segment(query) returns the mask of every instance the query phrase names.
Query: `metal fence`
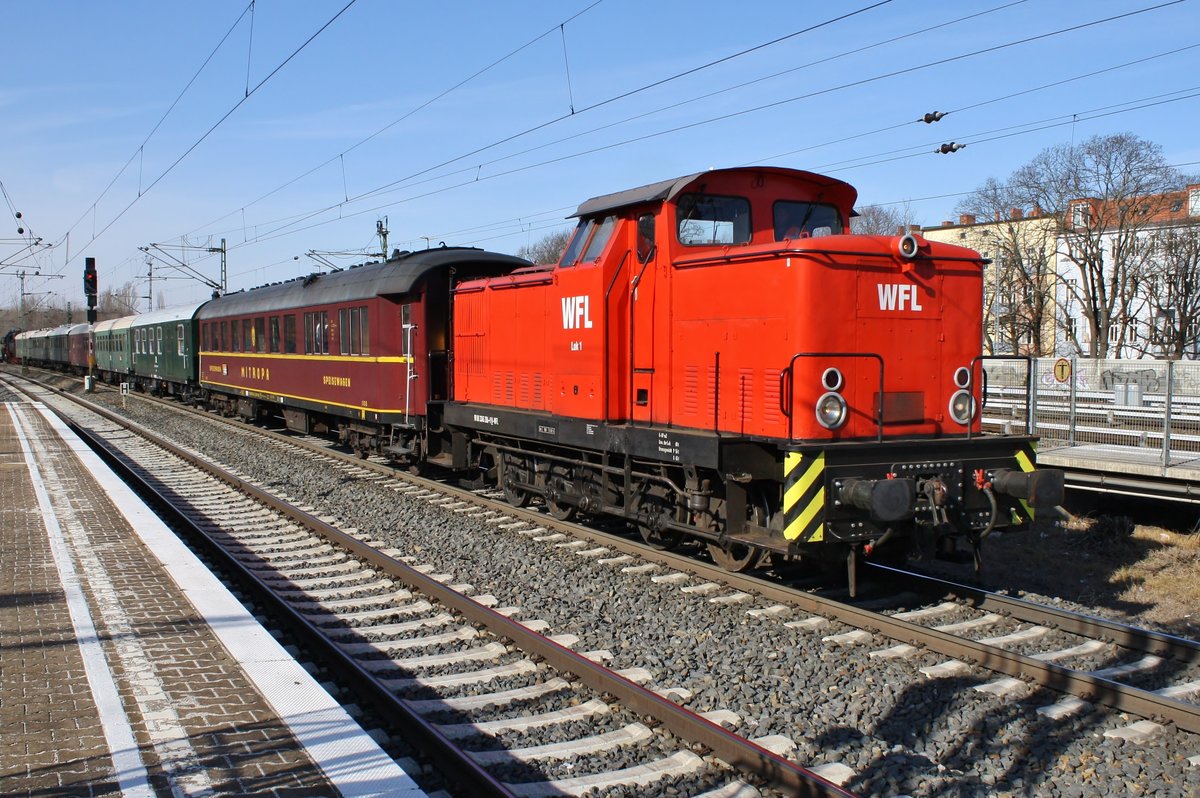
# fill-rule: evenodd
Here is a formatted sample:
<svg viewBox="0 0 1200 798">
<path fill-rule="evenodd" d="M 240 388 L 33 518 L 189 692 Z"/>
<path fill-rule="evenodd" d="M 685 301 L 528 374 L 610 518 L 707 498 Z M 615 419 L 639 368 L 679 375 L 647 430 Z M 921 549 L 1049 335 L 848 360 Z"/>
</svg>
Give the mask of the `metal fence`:
<svg viewBox="0 0 1200 798">
<path fill-rule="evenodd" d="M 984 359 L 985 387 L 982 415 L 985 430 L 1012 432 L 1028 431 L 1041 436 L 1040 450 L 1089 444 L 1134 447 L 1141 452 L 1158 451 L 1163 466 L 1200 457 L 1200 362 L 1188 361 L 1063 358 L 1054 359 L 990 358 Z"/>
</svg>

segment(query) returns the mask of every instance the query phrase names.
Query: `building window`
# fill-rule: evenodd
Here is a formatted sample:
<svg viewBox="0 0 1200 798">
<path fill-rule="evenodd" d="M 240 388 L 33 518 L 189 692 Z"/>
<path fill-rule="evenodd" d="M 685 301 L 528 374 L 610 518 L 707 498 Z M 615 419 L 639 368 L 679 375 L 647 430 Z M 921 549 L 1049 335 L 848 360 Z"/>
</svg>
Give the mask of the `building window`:
<svg viewBox="0 0 1200 798">
<path fill-rule="evenodd" d="M 1084 203 L 1077 203 L 1071 207 L 1072 219 L 1072 225 L 1077 228 L 1087 227 L 1090 223 L 1091 217 L 1090 207 Z"/>
<path fill-rule="evenodd" d="M 1200 188 L 1190 188 L 1188 192 L 1188 212 L 1189 216 L 1200 216 Z"/>
</svg>

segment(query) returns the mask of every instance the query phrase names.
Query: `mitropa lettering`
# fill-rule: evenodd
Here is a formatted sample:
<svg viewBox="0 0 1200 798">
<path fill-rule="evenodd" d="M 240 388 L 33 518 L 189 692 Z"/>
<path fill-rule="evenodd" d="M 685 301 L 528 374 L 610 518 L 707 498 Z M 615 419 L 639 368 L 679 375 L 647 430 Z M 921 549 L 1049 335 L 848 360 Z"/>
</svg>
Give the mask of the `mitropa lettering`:
<svg viewBox="0 0 1200 798">
<path fill-rule="evenodd" d="M 891 311 L 901 311 L 905 310 L 922 311 L 924 307 L 920 305 L 916 285 L 882 284 L 877 285 L 880 310 Z"/>
<path fill-rule="evenodd" d="M 562 302 L 563 323 L 564 329 L 591 329 L 594 325 L 590 318 L 589 297 L 585 296 L 563 297 Z"/>
<path fill-rule="evenodd" d="M 323 384 L 327 386 L 346 388 L 351 388 L 351 378 L 347 377 L 324 375 L 322 378 Z"/>
<path fill-rule="evenodd" d="M 242 379 L 261 381 L 270 381 L 270 368 L 254 366 L 242 366 L 240 369 L 240 375 Z"/>
</svg>

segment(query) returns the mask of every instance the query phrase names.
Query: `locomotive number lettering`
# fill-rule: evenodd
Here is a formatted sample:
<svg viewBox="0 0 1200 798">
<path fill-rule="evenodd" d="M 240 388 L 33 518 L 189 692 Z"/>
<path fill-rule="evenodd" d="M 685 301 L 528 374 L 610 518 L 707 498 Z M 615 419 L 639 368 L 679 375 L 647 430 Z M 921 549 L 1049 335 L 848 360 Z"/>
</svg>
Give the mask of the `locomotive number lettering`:
<svg viewBox="0 0 1200 798">
<path fill-rule="evenodd" d="M 679 462 L 680 458 L 679 443 L 668 435 L 660 432 L 658 435 L 657 446 L 659 454 L 668 458 L 674 462 Z"/>
<path fill-rule="evenodd" d="M 570 347 L 570 351 L 583 351 L 583 341 L 572 341 Z"/>
<path fill-rule="evenodd" d="M 594 325 L 590 318 L 589 297 L 585 296 L 563 297 L 562 302 L 563 324 L 565 329 L 591 329 Z"/>
<path fill-rule="evenodd" d="M 893 311 L 901 311 L 905 310 L 918 311 L 923 311 L 917 293 L 916 286 L 912 285 L 886 284 L 877 284 L 880 310 Z"/>
<path fill-rule="evenodd" d="M 492 426 L 499 426 L 499 419 L 498 417 L 474 414 L 472 419 L 477 423 L 486 424 Z"/>
<path fill-rule="evenodd" d="M 324 375 L 322 379 L 323 385 L 334 387 L 351 388 L 351 377 L 346 377 Z"/>
</svg>

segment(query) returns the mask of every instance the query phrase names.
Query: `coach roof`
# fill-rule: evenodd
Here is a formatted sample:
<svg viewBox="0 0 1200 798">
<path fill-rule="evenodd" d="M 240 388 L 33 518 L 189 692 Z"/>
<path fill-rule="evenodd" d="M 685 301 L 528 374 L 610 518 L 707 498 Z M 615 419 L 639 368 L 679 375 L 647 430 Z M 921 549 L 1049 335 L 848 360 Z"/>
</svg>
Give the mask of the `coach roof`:
<svg viewBox="0 0 1200 798">
<path fill-rule="evenodd" d="M 505 270 L 530 266 L 529 262 L 516 257 L 474 248 L 456 247 L 441 247 L 398 255 L 388 260 L 325 274 L 315 274 L 281 283 L 238 292 L 211 300 L 196 314 L 200 320 L 237 315 L 245 315 L 279 311 L 314 306 L 367 300 L 379 296 L 399 296 L 410 292 L 429 273 L 457 265 L 490 266 Z"/>
</svg>

